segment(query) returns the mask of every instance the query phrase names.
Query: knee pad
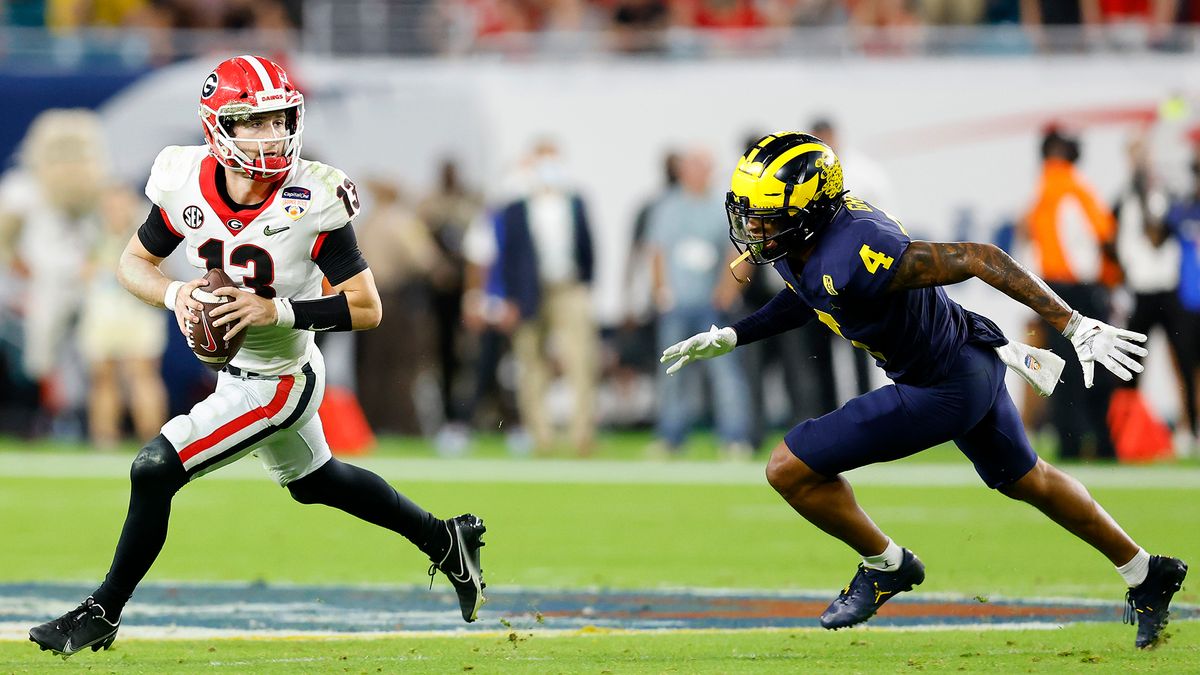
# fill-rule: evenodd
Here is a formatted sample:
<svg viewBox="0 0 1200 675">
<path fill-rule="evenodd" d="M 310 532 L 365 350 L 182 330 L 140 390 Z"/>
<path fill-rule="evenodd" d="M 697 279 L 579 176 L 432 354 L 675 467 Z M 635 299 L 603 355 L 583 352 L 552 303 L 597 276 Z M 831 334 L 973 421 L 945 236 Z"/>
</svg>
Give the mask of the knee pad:
<svg viewBox="0 0 1200 675">
<path fill-rule="evenodd" d="M 187 483 L 187 475 L 175 449 L 164 436 L 160 435 L 146 444 L 139 452 L 132 463 L 130 474 L 131 481 L 135 487 L 145 487 L 168 491 L 171 495 Z"/>
</svg>

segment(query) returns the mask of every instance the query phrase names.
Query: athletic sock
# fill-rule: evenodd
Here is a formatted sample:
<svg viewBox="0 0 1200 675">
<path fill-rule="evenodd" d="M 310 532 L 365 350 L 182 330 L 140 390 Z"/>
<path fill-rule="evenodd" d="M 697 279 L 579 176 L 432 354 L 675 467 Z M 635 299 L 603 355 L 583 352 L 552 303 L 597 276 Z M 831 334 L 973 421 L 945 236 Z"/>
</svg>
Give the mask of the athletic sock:
<svg viewBox="0 0 1200 675">
<path fill-rule="evenodd" d="M 401 534 L 432 558 L 439 549 L 441 558 L 449 546 L 441 547 L 441 537 L 448 539 L 445 524 L 390 486 L 384 479 L 370 471 L 331 458 L 322 467 L 305 477 L 292 482 L 288 486 L 294 497 L 303 503 L 319 503 L 337 508 L 363 520 Z"/>
<path fill-rule="evenodd" d="M 1135 555 L 1129 562 L 1116 568 L 1129 587 L 1137 587 L 1147 578 L 1150 559 L 1150 555 L 1143 549 L 1139 548 L 1138 552 Z"/>
<path fill-rule="evenodd" d="M 889 538 L 887 546 L 882 553 L 872 556 L 863 556 L 863 562 L 864 566 L 870 569 L 889 572 L 894 572 L 899 569 L 903 560 L 903 549 Z"/>
</svg>

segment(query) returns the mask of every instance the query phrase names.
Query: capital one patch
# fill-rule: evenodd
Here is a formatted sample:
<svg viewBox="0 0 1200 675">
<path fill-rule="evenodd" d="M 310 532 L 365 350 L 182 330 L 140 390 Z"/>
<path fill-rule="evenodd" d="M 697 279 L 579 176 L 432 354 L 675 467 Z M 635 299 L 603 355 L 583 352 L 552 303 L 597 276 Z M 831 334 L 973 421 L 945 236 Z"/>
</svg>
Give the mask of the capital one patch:
<svg viewBox="0 0 1200 675">
<path fill-rule="evenodd" d="M 281 206 L 287 215 L 294 221 L 298 220 L 306 213 L 310 203 L 311 198 L 311 194 L 310 190 L 300 187 L 288 187 L 283 189 L 280 198 Z"/>
</svg>

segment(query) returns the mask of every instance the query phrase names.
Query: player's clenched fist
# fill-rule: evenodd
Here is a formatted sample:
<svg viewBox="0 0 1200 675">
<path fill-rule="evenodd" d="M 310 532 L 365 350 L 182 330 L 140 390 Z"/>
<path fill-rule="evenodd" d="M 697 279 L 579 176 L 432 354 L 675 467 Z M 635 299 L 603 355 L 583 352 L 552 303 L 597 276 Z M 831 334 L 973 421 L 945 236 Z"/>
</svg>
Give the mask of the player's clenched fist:
<svg viewBox="0 0 1200 675">
<path fill-rule="evenodd" d="M 178 326 L 182 334 L 190 340 L 191 336 L 190 324 L 198 321 L 199 314 L 204 307 L 199 301 L 192 297 L 192 292 L 197 288 L 205 284 L 205 279 L 202 277 L 185 283 L 179 282 L 173 282 L 168 288 L 168 296 L 172 295 L 170 290 L 174 288 L 174 295 L 165 299 L 168 307 L 174 311 Z"/>
<path fill-rule="evenodd" d="M 697 334 L 673 345 L 664 350 L 660 359 L 660 363 L 668 363 L 674 360 L 665 373 L 672 375 L 685 365 L 693 361 L 713 358 L 728 353 L 737 345 L 737 334 L 732 327 L 718 328 L 713 324 L 707 332 Z"/>
</svg>

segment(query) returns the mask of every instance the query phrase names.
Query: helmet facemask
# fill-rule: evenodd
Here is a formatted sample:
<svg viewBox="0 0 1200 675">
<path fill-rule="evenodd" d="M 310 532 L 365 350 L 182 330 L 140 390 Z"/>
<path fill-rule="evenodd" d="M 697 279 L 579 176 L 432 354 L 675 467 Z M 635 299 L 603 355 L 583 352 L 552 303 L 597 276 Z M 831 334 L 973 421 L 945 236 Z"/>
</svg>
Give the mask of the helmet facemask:
<svg viewBox="0 0 1200 675">
<path fill-rule="evenodd" d="M 229 168 L 240 169 L 254 181 L 273 182 L 283 179 L 299 155 L 302 143 L 304 109 L 302 97 L 297 93 L 295 102 L 287 106 L 265 109 L 237 102 L 227 104 L 215 111 L 202 107 L 202 117 L 219 161 Z M 233 136 L 234 124 L 249 120 L 256 115 L 274 112 L 284 110 L 286 135 L 266 138 L 241 138 Z M 267 156 L 270 146 L 283 144 L 275 156 Z M 256 149 L 253 159 L 239 144 Z"/>
<path fill-rule="evenodd" d="M 830 221 L 840 205 L 840 198 L 831 204 L 822 204 L 807 208 L 790 207 L 752 208 L 746 196 L 739 197 L 731 190 L 727 193 L 726 204 L 730 239 L 740 253 L 748 253 L 749 262 L 760 265 L 772 263 L 791 253 L 795 253 L 814 237 Z"/>
</svg>

